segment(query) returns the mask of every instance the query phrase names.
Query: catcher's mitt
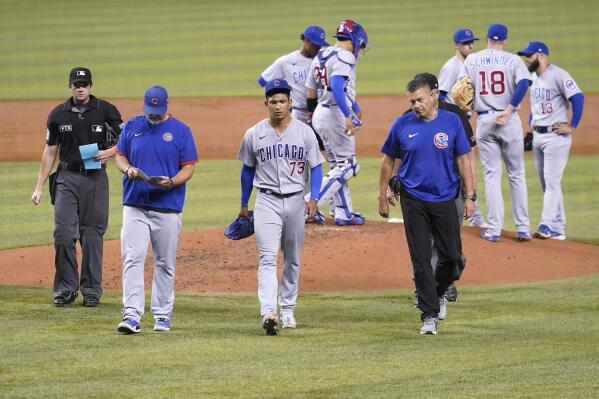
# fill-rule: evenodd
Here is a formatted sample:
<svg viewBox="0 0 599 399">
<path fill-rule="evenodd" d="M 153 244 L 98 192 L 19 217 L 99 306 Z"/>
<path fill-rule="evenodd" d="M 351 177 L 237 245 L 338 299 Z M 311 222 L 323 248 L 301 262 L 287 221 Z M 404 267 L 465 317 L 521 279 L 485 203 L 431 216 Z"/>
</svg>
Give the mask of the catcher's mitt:
<svg viewBox="0 0 599 399">
<path fill-rule="evenodd" d="M 239 217 L 232 222 L 224 231 L 224 235 L 229 239 L 234 240 L 238 240 L 243 239 L 249 237 L 254 234 L 254 222 L 253 211 L 249 211 L 249 219 Z"/>
<path fill-rule="evenodd" d="M 531 132 L 527 132 L 523 140 L 524 146 L 524 151 L 530 151 L 532 150 L 533 142 L 533 133 Z"/>
<path fill-rule="evenodd" d="M 460 107 L 464 112 L 472 112 L 473 108 L 474 94 L 474 87 L 469 77 L 465 76 L 459 80 L 455 83 L 451 90 L 451 95 L 453 100 L 456 105 Z"/>
</svg>

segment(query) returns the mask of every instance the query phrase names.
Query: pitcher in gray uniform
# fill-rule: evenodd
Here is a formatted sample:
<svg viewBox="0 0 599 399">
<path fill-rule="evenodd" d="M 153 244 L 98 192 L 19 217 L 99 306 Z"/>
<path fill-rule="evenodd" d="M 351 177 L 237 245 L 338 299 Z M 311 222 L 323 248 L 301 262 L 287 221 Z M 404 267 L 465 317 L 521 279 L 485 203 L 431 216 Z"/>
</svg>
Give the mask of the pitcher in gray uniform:
<svg viewBox="0 0 599 399">
<path fill-rule="evenodd" d="M 257 189 L 254 216 L 254 225 L 260 258 L 258 272 L 258 294 L 263 327 L 268 335 L 276 335 L 278 331 L 277 293 L 283 328 L 296 328 L 295 311 L 298 292 L 300 258 L 304 237 L 304 214 L 313 219 L 317 210 L 317 193 L 322 181 L 321 165 L 324 159 L 318 148 L 318 144 L 311 127 L 290 116 L 292 104 L 289 84 L 283 79 L 274 79 L 265 85 L 266 105 L 270 116 L 252 127 L 245 133 L 237 158 L 242 161 L 241 182 L 242 191 L 240 217 L 249 218 L 248 204 L 253 186 Z M 276 269 L 279 247 L 284 254 L 284 267 L 279 290 Z M 303 195 L 304 189 L 308 181 L 308 170 L 313 194 L 306 205 Z"/>
<path fill-rule="evenodd" d="M 508 28 L 500 24 L 494 24 L 489 27 L 487 34 L 487 49 L 468 55 L 460 72 L 460 76 L 468 76 L 475 87 L 474 100 L 474 111 L 478 113 L 476 133 L 484 175 L 489 227 L 480 233 L 481 238 L 494 242 L 499 241 L 504 222 L 504 205 L 501 188 L 502 159 L 505 163 L 512 200 L 512 210 L 519 240 L 528 242 L 531 238 L 528 211 L 528 200 L 525 176 L 524 151 L 522 142 L 523 134 L 521 123 L 517 110 L 531 82 L 529 73 L 524 63 L 519 57 L 504 50 L 508 36 Z"/>
<path fill-rule="evenodd" d="M 355 80 L 357 64 L 360 54 L 368 48 L 368 39 L 365 29 L 358 23 L 351 20 L 345 20 L 339 25 L 335 36 L 338 40 L 335 45 L 321 50 L 313 60 L 310 73 L 306 82 L 308 103 L 317 98 L 318 103 L 312 119 L 312 125 L 323 140 L 330 168 L 319 191 L 319 208 L 333 199 L 335 224 L 340 225 L 359 225 L 364 223 L 365 217 L 353 211 L 352 201 L 348 181 L 359 173 L 359 165 L 356 158 L 355 141 L 354 137 L 361 125 L 361 111 L 356 98 Z M 322 223 L 325 217 L 319 212 L 319 217 Z"/>
<path fill-rule="evenodd" d="M 548 58 L 549 52 L 548 46 L 544 42 L 533 41 L 517 54 L 524 57 L 529 70 L 535 74 L 531 90 L 531 109 L 532 113 L 531 124 L 533 128 L 533 156 L 544 194 L 541 220 L 535 233 L 535 237 L 543 239 L 548 238 L 562 240 L 566 239 L 566 220 L 561 183 L 562 176 L 566 166 L 572 141 L 572 135 L 581 120 L 584 106 L 584 95 L 569 73 L 556 65 L 550 63 Z M 572 116 L 571 121 L 568 125 L 568 101 L 572 103 Z"/>
</svg>

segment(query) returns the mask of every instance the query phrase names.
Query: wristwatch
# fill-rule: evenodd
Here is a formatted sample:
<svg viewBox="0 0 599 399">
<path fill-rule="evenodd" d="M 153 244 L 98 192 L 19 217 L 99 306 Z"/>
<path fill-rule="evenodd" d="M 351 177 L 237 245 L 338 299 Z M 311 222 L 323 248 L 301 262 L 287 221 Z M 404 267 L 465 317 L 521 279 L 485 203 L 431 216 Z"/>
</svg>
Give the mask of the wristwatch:
<svg viewBox="0 0 599 399">
<path fill-rule="evenodd" d="M 473 201 L 476 201 L 477 200 L 477 196 L 476 193 L 471 194 L 473 195 L 465 195 L 464 199 L 469 199 Z"/>
</svg>

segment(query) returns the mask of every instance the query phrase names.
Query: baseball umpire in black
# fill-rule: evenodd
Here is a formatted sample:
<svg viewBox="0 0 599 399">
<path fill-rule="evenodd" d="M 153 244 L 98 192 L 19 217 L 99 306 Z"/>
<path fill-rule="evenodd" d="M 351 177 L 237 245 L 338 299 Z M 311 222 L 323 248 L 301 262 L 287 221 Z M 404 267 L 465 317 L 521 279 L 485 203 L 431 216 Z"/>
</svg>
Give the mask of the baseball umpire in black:
<svg viewBox="0 0 599 399">
<path fill-rule="evenodd" d="M 430 87 L 426 78 L 418 76 L 407 84 L 407 94 L 413 110 L 394 121 L 381 151 L 384 155 L 381 165 L 379 185 L 379 214 L 388 218 L 389 210 L 387 190 L 396 158 L 400 163 L 396 178 L 404 222 L 406 236 L 414 272 L 414 277 L 423 324 L 420 330 L 420 334 L 436 334 L 440 307 L 445 304 L 442 298 L 449 285 L 460 277 L 463 267 L 460 227 L 455 200 L 459 196 L 461 180 L 466 190 L 464 209 L 466 217 L 473 213 L 473 202 L 476 198 L 474 190 L 469 154 L 471 150 L 459 117 L 438 107 L 437 94 Z M 431 235 L 437 244 L 439 258 L 436 273 L 431 269 Z"/>
<path fill-rule="evenodd" d="M 73 96 L 52 110 L 48 116 L 46 142 L 41 161 L 36 187 L 31 199 L 36 206 L 40 202 L 45 181 L 50 177 L 51 200 L 55 208 L 55 227 L 54 232 L 55 252 L 54 305 L 60 307 L 71 304 L 77 298 L 79 288 L 84 297 L 83 305 L 89 307 L 98 306 L 102 292 L 103 237 L 108 225 L 109 188 L 105 162 L 115 156 L 114 147 L 122 126 L 121 115 L 115 106 L 92 95 L 92 76 L 89 68 L 75 67 L 69 73 L 69 87 Z M 97 143 L 99 150 L 97 160 L 101 161 L 101 169 L 85 169 L 79 150 L 80 145 Z M 76 241 L 81 243 L 82 253 L 81 275 L 79 280 L 76 250 Z M 50 175 L 58 156 L 59 163 L 55 174 Z"/>
</svg>

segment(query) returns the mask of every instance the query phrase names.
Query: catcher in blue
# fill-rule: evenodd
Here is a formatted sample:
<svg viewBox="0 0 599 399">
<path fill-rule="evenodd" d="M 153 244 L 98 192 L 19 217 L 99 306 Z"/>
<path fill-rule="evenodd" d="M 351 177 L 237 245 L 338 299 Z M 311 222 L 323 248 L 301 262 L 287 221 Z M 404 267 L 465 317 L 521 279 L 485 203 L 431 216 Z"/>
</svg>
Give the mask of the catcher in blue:
<svg viewBox="0 0 599 399">
<path fill-rule="evenodd" d="M 368 38 L 364 27 L 355 21 L 349 19 L 343 21 L 337 28 L 335 45 L 322 49 L 313 60 L 310 73 L 306 81 L 308 108 L 313 107 L 317 103 L 312 120 L 312 125 L 323 140 L 330 168 L 318 193 L 318 204 L 320 208 L 332 199 L 332 211 L 336 225 L 364 225 L 365 217 L 353 211 L 350 189 L 348 181 L 358 174 L 360 168 L 356 158 L 355 136 L 361 125 L 361 110 L 356 98 L 356 67 L 361 53 L 368 49 Z M 324 223 L 324 215 L 319 212 L 316 219 L 318 223 Z"/>
<path fill-rule="evenodd" d="M 532 111 L 531 124 L 533 128 L 533 156 L 544 194 L 541 220 L 534 235 L 538 238 L 544 239 L 549 238 L 562 240 L 566 238 L 566 220 L 561 183 L 562 176 L 566 166 L 572 141 L 572 136 L 582 117 L 584 104 L 584 95 L 569 73 L 556 65 L 550 63 L 548 58 L 549 52 L 548 46 L 544 42 L 533 41 L 517 54 L 525 57 L 525 62 L 530 72 L 535 74 L 531 90 L 531 107 Z M 568 102 L 572 103 L 572 116 L 568 125 Z"/>
<path fill-rule="evenodd" d="M 290 109 L 293 105 L 290 85 L 283 79 L 274 79 L 265 85 L 266 106 L 270 115 L 246 131 L 237 158 L 243 162 L 241 173 L 241 204 L 240 217 L 249 218 L 248 203 L 254 186 L 257 190 L 254 214 L 254 225 L 260 260 L 258 270 L 258 295 L 263 327 L 268 335 L 278 335 L 279 319 L 277 309 L 277 295 L 280 308 L 280 319 L 283 328 L 296 328 L 295 311 L 298 292 L 300 258 L 304 237 L 304 214 L 313 219 L 317 211 L 317 193 L 322 181 L 321 165 L 324 159 L 318 148 L 317 139 L 309 126 L 291 116 Z M 279 247 L 284 254 L 284 268 L 279 289 L 276 270 Z M 314 195 L 305 204 L 303 194 L 310 171 L 310 186 Z"/>
</svg>

